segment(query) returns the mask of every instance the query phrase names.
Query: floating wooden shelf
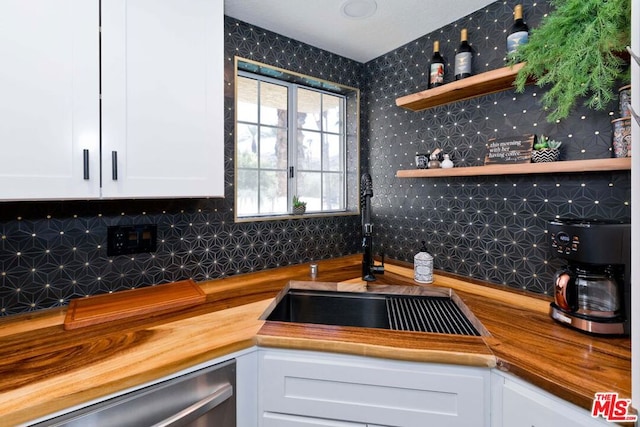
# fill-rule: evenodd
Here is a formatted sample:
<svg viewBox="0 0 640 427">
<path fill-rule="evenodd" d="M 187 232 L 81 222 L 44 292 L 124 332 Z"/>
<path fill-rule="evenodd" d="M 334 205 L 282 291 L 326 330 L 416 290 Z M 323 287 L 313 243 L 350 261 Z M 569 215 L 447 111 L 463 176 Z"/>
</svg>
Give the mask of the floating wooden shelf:
<svg viewBox="0 0 640 427">
<path fill-rule="evenodd" d="M 604 159 L 598 159 L 567 161 L 562 161 L 543 163 L 506 164 L 443 169 L 424 169 L 402 170 L 397 171 L 396 177 L 401 178 L 425 178 L 471 176 L 504 175 L 527 174 L 538 174 L 605 171 L 626 170 L 631 170 L 631 158 L 608 158 Z"/>
<path fill-rule="evenodd" d="M 513 83 L 518 72 L 524 65 L 524 62 L 516 65 L 493 70 L 479 74 L 460 80 L 448 83 L 444 85 L 420 92 L 404 96 L 396 99 L 396 105 L 400 107 L 415 111 L 419 111 L 433 107 L 506 90 L 513 89 Z"/>
</svg>

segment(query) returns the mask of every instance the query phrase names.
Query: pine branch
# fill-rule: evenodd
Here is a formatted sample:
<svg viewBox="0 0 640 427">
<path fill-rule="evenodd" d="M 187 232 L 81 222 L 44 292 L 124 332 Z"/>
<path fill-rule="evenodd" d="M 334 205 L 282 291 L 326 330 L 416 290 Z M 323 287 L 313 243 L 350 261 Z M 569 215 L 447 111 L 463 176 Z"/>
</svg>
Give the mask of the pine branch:
<svg viewBox="0 0 640 427">
<path fill-rule="evenodd" d="M 540 27 L 531 31 L 528 44 L 521 46 L 516 55 L 509 59 L 512 64 L 521 61 L 527 62 L 516 77 L 514 84 L 518 92 L 523 92 L 528 80 L 534 79 L 539 87 L 551 86 L 542 98 L 542 104 L 549 112 L 547 119 L 551 122 L 567 117 L 579 101 L 596 110 L 603 110 L 616 95 L 615 85 L 618 80 L 628 81 L 628 71 L 625 63 L 614 53 L 623 51 L 629 42 L 630 32 L 630 0 L 557 0 L 552 2 L 555 8 L 543 21 Z"/>
</svg>

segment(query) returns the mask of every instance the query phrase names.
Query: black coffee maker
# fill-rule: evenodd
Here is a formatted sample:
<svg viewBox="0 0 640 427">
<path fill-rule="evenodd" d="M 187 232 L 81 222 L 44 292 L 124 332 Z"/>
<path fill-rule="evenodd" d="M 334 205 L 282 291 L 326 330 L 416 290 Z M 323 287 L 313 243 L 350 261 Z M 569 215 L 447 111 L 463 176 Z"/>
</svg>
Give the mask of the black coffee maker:
<svg viewBox="0 0 640 427">
<path fill-rule="evenodd" d="M 554 275 L 554 300 L 551 304 L 550 315 L 556 321 L 588 333 L 606 335 L 626 335 L 630 333 L 631 317 L 630 255 L 631 235 L 631 228 L 629 223 L 573 219 L 561 219 L 548 222 L 548 226 L 551 254 L 567 261 L 567 265 Z"/>
</svg>

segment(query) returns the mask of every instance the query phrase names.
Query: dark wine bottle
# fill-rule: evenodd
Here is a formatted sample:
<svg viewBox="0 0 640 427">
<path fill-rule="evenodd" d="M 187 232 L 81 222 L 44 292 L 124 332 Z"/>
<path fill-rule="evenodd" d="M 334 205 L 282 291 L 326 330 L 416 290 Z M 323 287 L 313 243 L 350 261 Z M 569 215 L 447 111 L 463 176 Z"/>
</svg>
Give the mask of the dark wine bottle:
<svg viewBox="0 0 640 427">
<path fill-rule="evenodd" d="M 520 45 L 526 44 L 528 41 L 528 33 L 529 29 L 523 20 L 522 5 L 519 4 L 514 7 L 514 18 L 515 20 L 510 33 L 507 38 L 507 54 L 511 55 L 515 53 Z"/>
<path fill-rule="evenodd" d="M 444 59 L 441 55 L 439 51 L 439 41 L 434 41 L 434 51 L 431 62 L 430 69 L 429 83 L 429 87 L 432 88 L 443 85 L 444 84 L 445 64 Z"/>
<path fill-rule="evenodd" d="M 455 79 L 458 80 L 471 76 L 472 72 L 472 51 L 470 46 L 467 40 L 467 29 L 461 29 L 461 42 L 457 53 L 455 57 Z"/>
</svg>

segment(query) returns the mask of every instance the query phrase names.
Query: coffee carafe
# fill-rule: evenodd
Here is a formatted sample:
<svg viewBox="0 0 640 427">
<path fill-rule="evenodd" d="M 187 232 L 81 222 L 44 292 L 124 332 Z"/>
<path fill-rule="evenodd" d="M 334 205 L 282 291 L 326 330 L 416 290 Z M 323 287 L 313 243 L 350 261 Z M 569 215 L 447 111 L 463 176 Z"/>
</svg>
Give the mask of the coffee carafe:
<svg viewBox="0 0 640 427">
<path fill-rule="evenodd" d="M 630 224 L 600 221 L 576 220 L 557 220 L 549 222 L 549 234 L 551 250 L 554 255 L 567 261 L 566 265 L 554 275 L 554 301 L 549 309 L 551 317 L 561 323 L 589 333 L 608 335 L 621 335 L 628 334 L 630 329 Z"/>
</svg>

